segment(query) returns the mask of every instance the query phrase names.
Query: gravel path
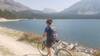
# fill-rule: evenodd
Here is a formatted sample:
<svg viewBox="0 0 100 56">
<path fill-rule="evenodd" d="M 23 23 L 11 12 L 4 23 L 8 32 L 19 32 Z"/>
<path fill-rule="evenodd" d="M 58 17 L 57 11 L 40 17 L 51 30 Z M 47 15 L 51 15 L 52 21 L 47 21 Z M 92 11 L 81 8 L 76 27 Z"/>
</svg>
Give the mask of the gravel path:
<svg viewBox="0 0 100 56">
<path fill-rule="evenodd" d="M 40 55 L 37 49 L 32 47 L 31 45 L 26 44 L 22 42 L 17 41 L 11 37 L 10 36 L 2 35 L 1 33 L 0 38 L 0 46 L 4 46 L 4 47 L 9 49 L 10 51 L 11 52 L 15 54 L 15 56 L 24 56 L 26 54 L 31 54 L 27 56 L 40 56 Z M 1 54 L 0 56 L 2 56 Z"/>
</svg>

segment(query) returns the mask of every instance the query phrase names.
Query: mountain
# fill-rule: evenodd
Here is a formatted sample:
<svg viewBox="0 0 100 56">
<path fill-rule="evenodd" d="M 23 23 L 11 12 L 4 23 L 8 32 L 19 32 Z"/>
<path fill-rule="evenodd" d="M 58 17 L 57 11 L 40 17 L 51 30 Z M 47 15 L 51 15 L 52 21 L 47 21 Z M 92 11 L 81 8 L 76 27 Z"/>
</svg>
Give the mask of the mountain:
<svg viewBox="0 0 100 56">
<path fill-rule="evenodd" d="M 0 0 L 0 9 L 3 10 L 16 11 L 16 12 L 19 11 L 29 10 L 31 9 L 25 6 L 20 3 L 17 2 L 13 0 Z"/>
<path fill-rule="evenodd" d="M 56 13 L 57 11 L 53 9 L 48 8 L 44 8 L 42 11 L 45 13 Z"/>
<path fill-rule="evenodd" d="M 16 12 L 13 14 L 17 14 L 15 15 L 22 17 L 20 18 L 25 18 L 32 19 L 34 18 L 37 19 L 35 18 L 40 19 L 44 19 L 48 17 L 48 14 L 43 13 L 42 11 L 32 10 L 27 10 L 25 11 Z"/>
<path fill-rule="evenodd" d="M 100 5 L 99 7 L 100 3 L 100 0 L 82 0 L 72 6 L 68 8 L 61 12 L 61 14 L 65 17 L 67 15 L 69 17 L 73 15 L 73 19 L 74 17 L 79 18 L 77 17 L 82 18 L 100 18 Z"/>
<path fill-rule="evenodd" d="M 1 14 L 0 12 L 0 17 L 11 18 L 44 18 L 48 16 L 42 12 L 42 11 L 30 9 L 30 8 L 20 3 L 15 1 L 16 0 L 0 0 L 0 10 Z M 6 14 L 8 15 L 5 15 Z M 15 17 L 12 17 L 13 16 Z"/>
<path fill-rule="evenodd" d="M 80 1 L 68 8 L 63 10 L 64 11 L 58 12 L 53 9 L 47 8 L 46 8 L 42 11 L 30 9 L 30 8 L 20 3 L 15 1 L 16 0 L 0 0 L 0 17 L 13 18 L 49 18 L 47 17 L 58 18 L 56 19 L 61 18 L 59 19 L 64 18 L 66 19 L 67 18 L 71 19 L 69 18 L 77 18 L 82 19 L 80 18 L 85 19 L 86 17 L 86 19 L 90 18 L 88 19 L 95 18 L 99 18 L 100 20 L 100 9 L 99 4 L 100 6 L 100 0 L 82 0 Z"/>
</svg>

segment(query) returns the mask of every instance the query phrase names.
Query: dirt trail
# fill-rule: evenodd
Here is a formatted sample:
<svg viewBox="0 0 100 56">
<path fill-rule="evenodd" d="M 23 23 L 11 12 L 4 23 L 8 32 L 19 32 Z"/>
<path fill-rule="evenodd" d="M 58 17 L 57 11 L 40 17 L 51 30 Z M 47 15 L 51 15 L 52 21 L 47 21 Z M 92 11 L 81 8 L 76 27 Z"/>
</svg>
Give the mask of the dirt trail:
<svg viewBox="0 0 100 56">
<path fill-rule="evenodd" d="M 32 54 L 34 55 L 32 56 L 37 56 L 41 56 L 40 55 L 37 49 L 32 47 L 31 45 L 26 44 L 22 42 L 17 41 L 14 39 L 12 37 L 0 34 L 0 46 L 3 46 L 7 48 L 17 56 L 22 56 L 26 54 Z M 33 55 L 29 55 L 30 56 L 31 56 Z M 2 55 L 1 54 L 1 56 L 2 56 Z"/>
</svg>

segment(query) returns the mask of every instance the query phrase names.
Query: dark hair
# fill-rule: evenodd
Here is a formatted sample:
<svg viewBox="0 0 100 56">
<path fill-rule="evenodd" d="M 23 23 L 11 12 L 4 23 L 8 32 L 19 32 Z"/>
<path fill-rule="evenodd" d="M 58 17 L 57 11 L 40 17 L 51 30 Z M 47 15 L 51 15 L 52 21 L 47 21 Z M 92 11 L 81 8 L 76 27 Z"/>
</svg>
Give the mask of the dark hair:
<svg viewBox="0 0 100 56">
<path fill-rule="evenodd" d="M 47 19 L 46 23 L 48 24 L 52 24 L 53 20 L 51 19 Z"/>
</svg>

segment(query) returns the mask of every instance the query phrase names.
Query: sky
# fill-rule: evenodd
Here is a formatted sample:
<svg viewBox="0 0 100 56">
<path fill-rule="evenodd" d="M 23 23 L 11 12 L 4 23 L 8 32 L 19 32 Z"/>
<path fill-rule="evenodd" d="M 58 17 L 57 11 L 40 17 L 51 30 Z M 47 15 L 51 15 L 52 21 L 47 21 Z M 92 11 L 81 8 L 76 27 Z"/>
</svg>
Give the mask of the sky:
<svg viewBox="0 0 100 56">
<path fill-rule="evenodd" d="M 29 7 L 35 10 L 43 10 L 44 8 L 48 8 L 53 9 L 57 11 L 61 11 L 64 10 L 64 9 L 69 7 L 79 1 L 81 0 L 14 0 L 23 4 L 24 4 L 24 5 Z"/>
</svg>

